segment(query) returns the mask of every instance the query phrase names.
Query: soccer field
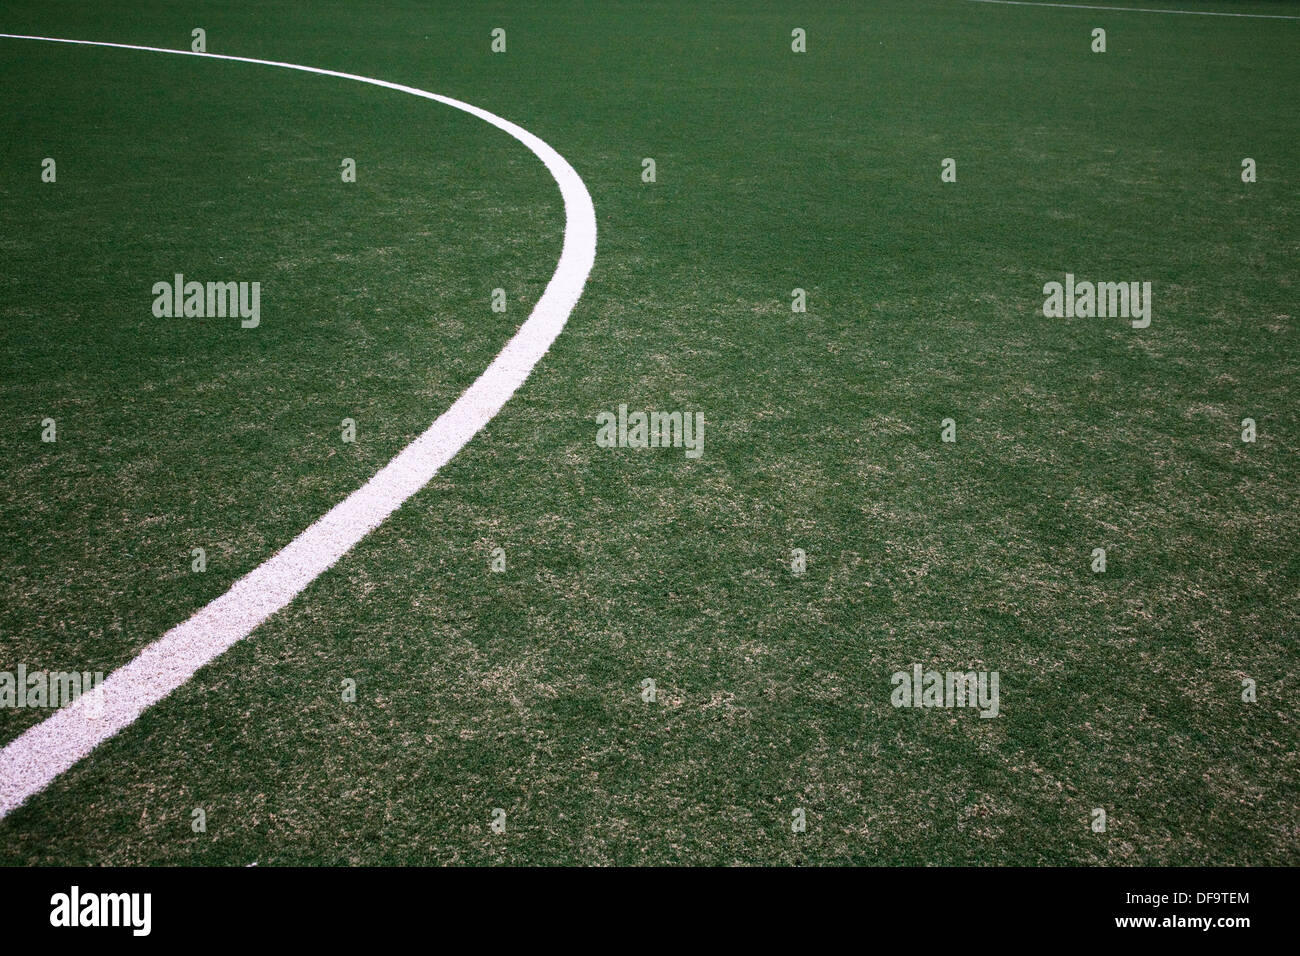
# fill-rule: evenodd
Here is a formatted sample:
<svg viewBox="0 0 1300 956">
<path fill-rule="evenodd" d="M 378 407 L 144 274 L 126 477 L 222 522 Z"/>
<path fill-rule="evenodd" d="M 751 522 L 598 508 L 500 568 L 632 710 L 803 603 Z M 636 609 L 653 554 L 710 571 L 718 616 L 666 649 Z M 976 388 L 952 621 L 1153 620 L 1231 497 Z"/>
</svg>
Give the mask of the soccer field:
<svg viewBox="0 0 1300 956">
<path fill-rule="evenodd" d="M 953 0 L 873 0 L 859 3 L 519 2 L 13 3 L 0 10 L 0 414 L 0 864 L 769 864 L 1300 865 L 1300 407 L 1300 2 L 1116 0 L 1125 10 Z M 430 429 L 462 427 L 426 474 L 395 465 L 410 487 L 370 524 L 342 511 L 350 536 L 299 538 Z M 70 710 L 50 700 L 59 673 L 109 678 Z M 203 610 L 223 600 L 231 648 L 182 659 L 214 632 Z M 126 708 L 173 677 L 111 731 L 88 705 Z M 557 334 L 525 362 L 514 349 L 543 323 Z M 322 70 L 433 92 L 488 115 L 399 90 Z M 96 41 L 212 55 L 51 42 L 33 37 Z"/>
</svg>

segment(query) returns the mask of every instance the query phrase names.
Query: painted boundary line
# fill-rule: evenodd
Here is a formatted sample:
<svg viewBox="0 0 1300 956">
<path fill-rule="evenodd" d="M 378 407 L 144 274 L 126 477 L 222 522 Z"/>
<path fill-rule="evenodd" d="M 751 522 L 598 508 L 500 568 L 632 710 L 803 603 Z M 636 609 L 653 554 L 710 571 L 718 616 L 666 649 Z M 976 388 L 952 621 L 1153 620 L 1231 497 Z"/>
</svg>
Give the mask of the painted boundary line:
<svg viewBox="0 0 1300 956">
<path fill-rule="evenodd" d="M 973 2 L 991 3 L 1037 7 L 1048 7 L 1097 11 L 1142 12 L 1165 14 L 1213 16 L 1243 18 L 1291 20 L 1300 20 L 1300 15 L 1280 15 L 1224 12 L 1214 11 L 1195 11 L 1152 8 L 1140 8 L 1048 2 L 1036 2 L 1036 0 L 969 0 Z"/>
<path fill-rule="evenodd" d="M 302 65 L 243 57 L 115 43 L 0 33 L 0 39 L 42 41 L 172 54 L 271 66 L 361 82 L 439 102 L 476 116 L 514 137 L 542 161 L 559 186 L 565 209 L 565 237 L 556 270 L 526 321 L 474 383 L 433 424 L 370 479 L 281 550 L 112 674 L 97 688 L 27 730 L 0 750 L 0 819 L 19 806 L 178 687 L 287 604 L 425 484 L 504 406 L 559 334 L 580 297 L 594 260 L 598 238 L 594 207 L 586 187 L 571 165 L 547 143 L 513 123 L 473 105 L 417 88 L 363 76 Z"/>
</svg>

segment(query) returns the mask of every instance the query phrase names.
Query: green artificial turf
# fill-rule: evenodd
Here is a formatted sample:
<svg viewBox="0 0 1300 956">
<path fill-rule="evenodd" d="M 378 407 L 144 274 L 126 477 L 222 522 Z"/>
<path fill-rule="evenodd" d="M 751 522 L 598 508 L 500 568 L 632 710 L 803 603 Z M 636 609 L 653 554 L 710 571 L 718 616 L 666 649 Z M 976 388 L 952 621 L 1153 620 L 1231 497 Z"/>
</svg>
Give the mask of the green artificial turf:
<svg viewBox="0 0 1300 956">
<path fill-rule="evenodd" d="M 595 268 L 565 331 L 513 400 L 424 490 L 270 621 L 0 824 L 0 863 L 152 864 L 451 863 L 1300 864 L 1297 666 L 1300 488 L 1296 397 L 1300 21 L 1044 9 L 944 0 L 855 3 L 283 3 L 6 3 L 0 31 L 188 48 L 191 28 L 206 28 L 208 51 L 328 67 L 426 88 L 487 108 L 543 138 L 571 162 L 593 195 L 600 232 Z M 422 432 L 484 368 L 540 296 L 560 254 L 564 208 L 546 168 L 501 131 L 439 104 L 342 80 L 196 58 L 0 40 L 0 397 L 0 668 L 113 670 L 270 556 Z M 151 285 L 173 276 L 262 281 L 262 324 L 153 317 Z M 1067 274 L 1154 284 L 1153 322 L 1140 331 L 1121 318 L 1044 318 L 1042 286 Z M 1000 672 L 1000 715 L 891 707 L 891 674 L 913 667 Z M 597 447 L 595 414 L 619 406 L 705 413 L 705 454 Z M 1134 5 L 1300 15 L 1300 3 L 1143 3 Z M 47 714 L 0 709 L 0 744 Z M 341 157 L 358 159 L 358 183 L 340 182 Z M 42 157 L 57 158 L 58 183 L 39 182 Z M 507 53 L 489 52 L 492 28 L 507 29 Z M 208 548 L 208 571 L 190 572 L 194 546 Z M 792 28 L 807 30 L 808 53 L 790 52 Z M 1107 53 L 1090 52 L 1092 28 L 1107 29 Z M 39 441 L 44 417 L 57 419 L 58 442 Z M 357 420 L 358 442 L 340 441 L 342 418 Z M 808 312 L 791 312 L 791 289 L 807 290 Z M 957 182 L 939 181 L 943 158 L 957 159 Z M 1257 160 L 1258 182 L 1241 182 L 1242 158 Z M 495 287 L 508 290 L 505 315 L 488 307 Z"/>
</svg>

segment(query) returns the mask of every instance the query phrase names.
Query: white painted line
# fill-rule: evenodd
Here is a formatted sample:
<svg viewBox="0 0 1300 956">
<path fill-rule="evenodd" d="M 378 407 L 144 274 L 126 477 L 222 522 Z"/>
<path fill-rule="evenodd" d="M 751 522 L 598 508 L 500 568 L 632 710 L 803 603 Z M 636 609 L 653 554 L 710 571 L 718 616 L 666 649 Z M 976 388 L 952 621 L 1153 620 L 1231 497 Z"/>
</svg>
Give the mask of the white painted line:
<svg viewBox="0 0 1300 956">
<path fill-rule="evenodd" d="M 1164 14 L 1195 15 L 1264 19 L 1300 20 L 1300 16 L 1221 12 L 1217 11 L 1197 11 L 1151 8 L 1141 8 L 1048 2 L 1037 2 L 1037 0 L 970 0 L 976 2 L 1041 7 L 1049 7 L 1101 11 L 1142 12 Z"/>
<path fill-rule="evenodd" d="M 278 67 L 362 82 L 433 100 L 477 116 L 520 141 L 543 162 L 560 187 L 566 218 L 562 250 L 557 268 L 529 317 L 477 380 L 431 426 L 368 481 L 263 564 L 113 673 L 97 689 L 27 730 L 0 751 L 0 819 L 178 687 L 283 607 L 424 485 L 503 407 L 560 333 L 580 297 L 594 260 L 598 236 L 594 208 L 586 187 L 569 163 L 544 141 L 516 125 L 474 105 L 412 87 L 348 73 L 260 59 L 123 44 L 3 34 L 0 39 L 34 40 L 184 55 Z"/>
</svg>

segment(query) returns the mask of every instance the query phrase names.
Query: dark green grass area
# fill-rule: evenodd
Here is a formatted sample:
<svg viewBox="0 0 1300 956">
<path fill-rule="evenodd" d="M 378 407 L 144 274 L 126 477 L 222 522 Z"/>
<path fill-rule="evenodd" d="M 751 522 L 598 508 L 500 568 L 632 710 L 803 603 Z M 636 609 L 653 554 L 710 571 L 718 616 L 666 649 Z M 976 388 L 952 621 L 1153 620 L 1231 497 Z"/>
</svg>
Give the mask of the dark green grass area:
<svg viewBox="0 0 1300 956">
<path fill-rule="evenodd" d="M 212 51 L 318 65 L 407 83 L 468 100 L 534 131 L 571 161 L 593 194 L 601 231 L 596 266 L 568 328 L 513 401 L 435 480 L 281 613 L 0 825 L 3 863 L 805 863 L 1294 864 L 1300 862 L 1300 761 L 1297 757 L 1297 303 L 1300 23 L 937 2 L 844 5 L 635 3 L 457 5 L 301 3 L 6 7 L 0 30 L 177 46 L 203 25 Z M 382 90 L 251 66 L 0 41 L 4 480 L 0 663 L 111 669 L 220 592 L 361 482 L 452 402 L 527 313 L 559 256 L 560 202 L 545 169 L 507 136 L 451 109 Z M 263 326 L 151 318 L 149 285 L 172 274 L 263 280 Z M 1000 672 L 1001 716 L 890 707 L 890 674 L 912 666 Z M 1069 271 L 1084 279 L 1152 281 L 1153 321 L 1043 318 L 1041 287 Z M 705 412 L 706 451 L 599 449 L 594 414 L 618 406 Z M 1184 7 L 1300 14 L 1300 3 L 1198 4 Z M 0 717 L 5 740 L 41 716 L 21 710 Z M 189 547 L 208 543 L 210 571 L 189 574 Z M 360 183 L 338 182 L 339 157 L 359 158 Z M 57 186 L 37 181 L 43 155 L 59 158 Z M 494 286 L 511 293 L 507 317 L 487 309 Z M 59 419 L 59 443 L 39 443 L 43 416 Z M 358 445 L 338 441 L 342 417 L 358 419 Z M 808 30 L 808 54 L 790 53 L 791 28 Z M 508 53 L 487 50 L 495 26 L 508 29 Z M 808 290 L 809 312 L 790 313 L 792 288 Z M 656 158 L 659 182 L 641 183 L 641 158 Z M 1107 29 L 1108 53 L 1088 51 L 1095 26 Z M 1244 156 L 1258 160 L 1259 182 L 1240 182 Z M 958 182 L 940 183 L 942 158 L 957 159 Z M 792 548 L 807 550 L 807 573 L 790 573 Z M 1107 573 L 1090 572 L 1094 547 L 1108 549 Z M 939 442 L 943 418 L 957 420 L 958 442 Z M 509 570 L 489 573 L 489 551 L 500 546 Z M 1240 442 L 1244 417 L 1258 421 L 1258 442 Z M 806 809 L 807 833 L 790 832 L 792 809 Z M 1258 682 L 1258 703 L 1241 702 L 1242 679 Z"/>
</svg>

